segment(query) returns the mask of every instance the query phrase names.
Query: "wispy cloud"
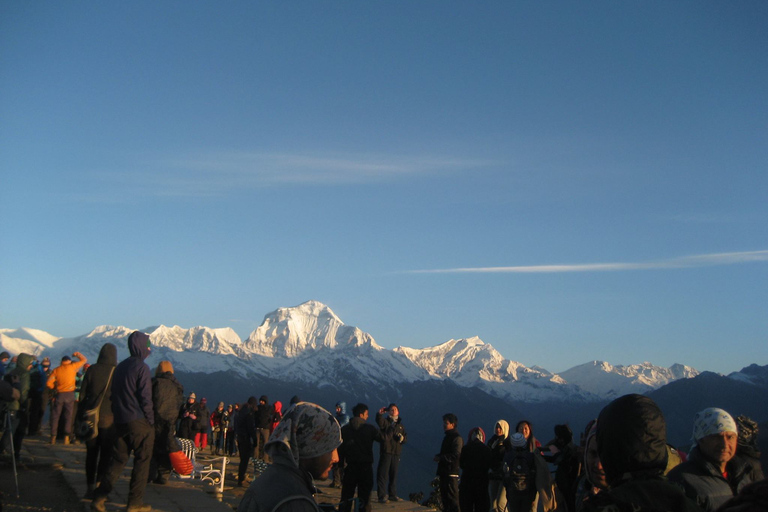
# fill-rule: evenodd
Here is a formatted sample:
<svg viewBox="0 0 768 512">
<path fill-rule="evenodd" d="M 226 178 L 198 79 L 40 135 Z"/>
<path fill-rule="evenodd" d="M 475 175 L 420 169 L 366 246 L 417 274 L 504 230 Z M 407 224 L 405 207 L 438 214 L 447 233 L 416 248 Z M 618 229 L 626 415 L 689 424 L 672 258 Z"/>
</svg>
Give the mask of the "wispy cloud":
<svg viewBox="0 0 768 512">
<path fill-rule="evenodd" d="M 607 263 L 569 264 L 493 267 L 473 267 L 442 269 L 418 270 L 409 271 L 406 273 L 559 273 L 592 272 L 630 271 L 641 270 L 660 270 L 729 265 L 754 262 L 768 261 L 768 250 L 761 250 L 757 251 L 720 253 L 688 256 L 671 259 L 649 262 Z"/>
<path fill-rule="evenodd" d="M 447 172 L 459 172 L 490 166 L 495 162 L 471 159 L 440 157 L 421 157 L 357 154 L 322 154 L 253 152 L 243 151 L 220 151 L 199 153 L 173 157 L 145 158 L 131 170 L 95 173 L 98 178 L 125 186 L 131 186 L 156 196 L 188 196 L 199 197 L 223 195 L 232 190 L 285 185 L 320 186 L 329 185 L 377 183 L 415 176 Z"/>
</svg>

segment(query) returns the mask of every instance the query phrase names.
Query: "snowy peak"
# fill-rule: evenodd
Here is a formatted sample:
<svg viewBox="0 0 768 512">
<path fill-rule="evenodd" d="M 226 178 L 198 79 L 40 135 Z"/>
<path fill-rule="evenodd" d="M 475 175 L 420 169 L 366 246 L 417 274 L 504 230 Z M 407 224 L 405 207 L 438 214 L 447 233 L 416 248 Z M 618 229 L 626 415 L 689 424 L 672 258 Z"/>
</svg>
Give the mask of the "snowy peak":
<svg viewBox="0 0 768 512">
<path fill-rule="evenodd" d="M 413 349 L 399 346 L 395 351 L 403 355 L 434 377 L 443 378 L 449 378 L 461 384 L 468 385 L 475 385 L 480 382 L 499 383 L 518 382 L 524 380 L 544 378 L 556 382 L 562 379 L 542 369 L 528 368 L 521 363 L 505 359 L 492 345 L 484 343 L 479 337 L 473 337 L 457 340 L 452 340 L 436 346 L 423 349 Z"/>
<path fill-rule="evenodd" d="M 615 366 L 603 361 L 593 361 L 572 368 L 559 374 L 568 383 L 576 386 L 581 390 L 600 395 L 610 397 L 620 396 L 629 393 L 643 393 L 660 387 L 680 378 L 693 378 L 700 372 L 691 367 L 679 364 L 675 364 L 668 368 L 657 366 L 647 362 L 627 366 L 619 365 Z"/>
<path fill-rule="evenodd" d="M 178 326 L 168 327 L 162 325 L 149 332 L 152 345 L 158 347 L 164 347 L 179 352 L 205 352 L 215 354 L 243 356 L 242 343 L 238 335 L 230 328 L 213 329 L 205 327 L 195 327 L 187 329 Z"/>
<path fill-rule="evenodd" d="M 51 348 L 59 338 L 41 330 L 26 328 L 20 328 L 18 329 L 0 329 L 0 345 L 11 354 L 16 355 L 22 353 L 26 353 L 37 356 L 47 349 Z"/>
<path fill-rule="evenodd" d="M 308 301 L 298 306 L 289 308 L 280 308 L 265 316 L 264 321 L 248 338 L 242 346 L 245 351 L 253 354 L 271 357 L 295 357 L 305 352 L 326 348 L 368 347 L 377 350 L 383 349 L 374 340 L 372 336 L 355 327 L 345 325 L 329 307 L 317 301 Z"/>
</svg>

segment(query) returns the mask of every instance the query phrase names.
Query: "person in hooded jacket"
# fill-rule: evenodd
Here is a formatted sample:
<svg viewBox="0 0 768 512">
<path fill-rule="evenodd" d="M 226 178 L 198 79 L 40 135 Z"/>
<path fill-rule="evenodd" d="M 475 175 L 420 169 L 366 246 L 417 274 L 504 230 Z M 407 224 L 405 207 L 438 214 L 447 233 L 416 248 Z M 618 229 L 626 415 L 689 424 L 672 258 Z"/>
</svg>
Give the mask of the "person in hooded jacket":
<svg viewBox="0 0 768 512">
<path fill-rule="evenodd" d="M 496 422 L 494 429 L 494 434 L 487 443 L 491 450 L 491 465 L 489 473 L 489 496 L 491 504 L 491 512 L 504 512 L 506 509 L 506 491 L 503 480 L 504 476 L 503 466 L 505 453 L 512 448 L 509 439 L 509 425 L 507 421 L 501 419 Z"/>
<path fill-rule="evenodd" d="M 352 508 L 352 502 L 357 488 L 359 503 L 359 510 L 363 512 L 371 512 L 371 496 L 374 482 L 373 467 L 373 443 L 382 441 L 380 430 L 371 424 L 367 423 L 369 416 L 369 410 L 366 404 L 358 403 L 353 409 L 353 417 L 341 429 L 343 442 L 339 448 L 339 462 L 334 467 L 345 465 L 344 478 L 342 485 L 340 512 L 349 512 Z"/>
<path fill-rule="evenodd" d="M 90 366 L 84 375 L 81 387 L 80 408 L 81 414 L 85 411 L 99 407 L 98 426 L 98 433 L 94 438 L 86 440 L 86 459 L 85 468 L 87 488 L 86 498 L 92 498 L 97 483 L 106 473 L 112 459 L 112 449 L 116 435 L 111 397 L 113 373 L 117 364 L 117 347 L 111 343 L 105 343 L 100 350 L 96 364 Z"/>
<path fill-rule="evenodd" d="M 166 484 L 172 469 L 169 454 L 180 449 L 179 445 L 176 439 L 176 424 L 180 408 L 184 400 L 183 387 L 175 377 L 171 361 L 161 361 L 158 365 L 152 383 L 152 393 L 153 409 L 155 417 L 155 435 L 153 451 L 150 467 L 150 478 L 154 483 L 162 485 Z"/>
<path fill-rule="evenodd" d="M 11 431 L 6 430 L 0 440 L 0 447 L 10 453 L 10 449 L 13 449 L 17 461 L 20 454 L 20 449 L 28 427 L 30 401 L 29 397 L 30 385 L 30 373 L 35 357 L 26 353 L 21 353 L 17 358 L 16 366 L 8 372 L 4 378 L 13 382 L 15 387 L 19 390 L 19 398 L 6 404 L 6 408 L 11 420 Z"/>
<path fill-rule="evenodd" d="M 148 478 L 154 440 L 154 414 L 152 396 L 151 370 L 144 361 L 149 356 L 151 349 L 149 334 L 135 330 L 128 338 L 127 342 L 130 356 L 119 364 L 115 369 L 112 380 L 112 408 L 116 429 L 116 439 L 112 450 L 113 459 L 105 475 L 94 492 L 94 498 L 91 504 L 91 509 L 98 512 L 105 512 L 105 504 L 108 497 L 133 452 L 134 459 L 129 488 L 127 512 L 149 512 L 151 507 L 143 503 L 144 493 Z"/>
<path fill-rule="evenodd" d="M 459 486 L 459 503 L 461 512 L 488 512 L 491 505 L 488 491 L 489 485 L 489 474 L 492 458 L 492 449 L 485 444 L 485 434 L 481 427 L 475 427 L 469 431 L 467 441 L 461 452 L 459 464 L 462 471 Z"/>
<path fill-rule="evenodd" d="M 744 461 L 735 457 L 738 437 L 736 422 L 728 412 L 718 408 L 708 408 L 697 413 L 694 419 L 693 439 L 695 444 L 688 456 L 688 460 L 672 469 L 668 475 L 669 480 L 682 486 L 687 496 L 694 500 L 704 511 L 713 512 L 738 493 L 741 489 L 752 481 L 748 467 Z"/>
<path fill-rule="evenodd" d="M 584 503 L 584 512 L 621 512 L 625 511 L 640 512 L 700 512 L 698 506 L 686 497 L 682 489 L 666 480 L 663 475 L 667 463 L 666 424 L 660 408 L 647 396 L 631 394 L 617 398 L 602 409 L 598 417 L 596 435 L 599 458 L 604 471 L 609 488 L 589 497 Z"/>
</svg>

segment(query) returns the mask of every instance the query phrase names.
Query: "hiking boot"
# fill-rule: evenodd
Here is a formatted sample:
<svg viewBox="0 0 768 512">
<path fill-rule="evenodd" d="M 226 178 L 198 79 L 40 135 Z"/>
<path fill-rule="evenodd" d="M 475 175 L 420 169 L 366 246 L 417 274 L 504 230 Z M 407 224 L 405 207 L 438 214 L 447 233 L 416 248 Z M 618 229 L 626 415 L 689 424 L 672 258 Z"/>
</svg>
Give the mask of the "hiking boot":
<svg viewBox="0 0 768 512">
<path fill-rule="evenodd" d="M 126 512 L 149 512 L 153 509 L 150 505 L 146 504 L 140 504 L 136 505 L 128 505 L 126 509 Z"/>
<path fill-rule="evenodd" d="M 66 435 L 68 436 L 64 436 L 64 445 L 69 445 L 70 443 L 70 436 Z"/>
<path fill-rule="evenodd" d="M 105 505 L 107 500 L 107 496 L 99 496 L 94 498 L 92 502 L 90 507 L 92 512 L 106 512 L 106 508 Z"/>
<path fill-rule="evenodd" d="M 388 499 L 393 502 L 397 502 L 402 501 L 402 498 L 395 496 L 393 496 Z"/>
<path fill-rule="evenodd" d="M 57 444 L 56 443 L 57 436 L 53 435 L 55 436 L 51 436 L 50 444 L 53 445 Z"/>
</svg>

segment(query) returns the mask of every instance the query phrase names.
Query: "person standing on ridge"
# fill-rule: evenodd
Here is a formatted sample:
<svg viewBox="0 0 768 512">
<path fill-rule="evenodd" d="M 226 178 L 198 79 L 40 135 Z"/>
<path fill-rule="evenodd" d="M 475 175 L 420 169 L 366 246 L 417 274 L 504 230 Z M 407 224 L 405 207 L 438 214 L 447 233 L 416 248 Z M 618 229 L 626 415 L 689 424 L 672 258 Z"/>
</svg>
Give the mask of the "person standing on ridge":
<svg viewBox="0 0 768 512">
<path fill-rule="evenodd" d="M 105 343 L 100 350 L 97 363 L 89 367 L 83 378 L 81 389 L 81 412 L 99 407 L 98 422 L 98 433 L 94 438 L 86 440 L 86 455 L 85 468 L 87 489 L 86 498 L 92 498 L 98 481 L 104 476 L 111 463 L 112 457 L 112 450 L 116 435 L 111 397 L 113 373 L 117 365 L 117 347 L 111 343 Z"/>
<path fill-rule="evenodd" d="M 437 472 L 439 479 L 439 488 L 444 512 L 459 512 L 459 490 L 458 486 L 460 458 L 463 446 L 463 441 L 457 429 L 458 423 L 457 417 L 451 413 L 446 413 L 443 417 L 444 438 L 442 442 L 440 452 L 434 457 L 434 461 L 438 463 Z"/>
<path fill-rule="evenodd" d="M 387 407 L 383 407 L 377 412 L 375 420 L 381 432 L 380 455 L 377 471 L 377 495 L 379 503 L 385 503 L 389 500 L 394 501 L 401 501 L 397 494 L 397 476 L 402 448 L 408 438 L 400 416 L 398 406 L 393 402 Z"/>
<path fill-rule="evenodd" d="M 341 430 L 343 442 L 339 449 L 339 461 L 334 467 L 346 465 L 342 487 L 339 512 L 350 512 L 356 488 L 359 501 L 359 512 L 371 512 L 371 495 L 373 488 L 373 442 L 382 440 L 380 430 L 367 422 L 369 415 L 369 410 L 367 405 L 360 403 L 353 408 L 353 417 Z"/>
<path fill-rule="evenodd" d="M 113 459 L 105 475 L 94 492 L 94 498 L 91 504 L 91 510 L 98 512 L 105 512 L 105 504 L 108 497 L 133 452 L 134 459 L 129 488 L 127 512 L 148 512 L 152 508 L 143 502 L 144 494 L 148 478 L 155 434 L 152 392 L 151 370 L 144 361 L 149 356 L 151 349 L 149 334 L 135 330 L 128 338 L 129 357 L 120 363 L 114 371 L 112 382 L 112 406 L 117 436 L 113 449 Z"/>
<path fill-rule="evenodd" d="M 87 358 L 79 352 L 74 352 L 73 356 L 79 360 L 74 363 L 68 355 L 62 357 L 60 366 L 53 370 L 47 381 L 47 387 L 56 393 L 51 415 L 51 444 L 55 444 L 59 428 L 63 428 L 64 436 L 64 444 L 69 444 L 74 411 L 77 371 L 87 363 Z"/>
</svg>

